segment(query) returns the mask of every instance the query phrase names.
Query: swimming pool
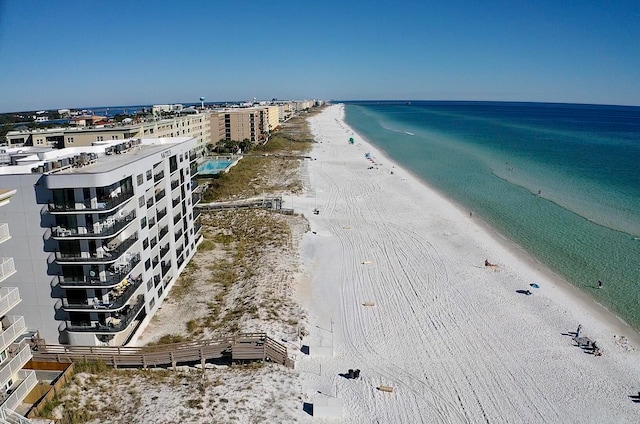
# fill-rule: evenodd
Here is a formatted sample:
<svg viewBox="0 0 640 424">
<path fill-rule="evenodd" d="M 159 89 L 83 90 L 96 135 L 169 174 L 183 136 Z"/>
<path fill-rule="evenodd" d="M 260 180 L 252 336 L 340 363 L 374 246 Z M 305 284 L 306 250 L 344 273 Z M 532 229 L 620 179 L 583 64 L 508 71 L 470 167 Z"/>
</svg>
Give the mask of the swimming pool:
<svg viewBox="0 0 640 424">
<path fill-rule="evenodd" d="M 198 166 L 198 174 L 206 175 L 210 175 L 217 174 L 226 170 L 234 161 L 229 160 L 217 159 L 215 160 L 208 160 L 204 162 Z"/>
</svg>

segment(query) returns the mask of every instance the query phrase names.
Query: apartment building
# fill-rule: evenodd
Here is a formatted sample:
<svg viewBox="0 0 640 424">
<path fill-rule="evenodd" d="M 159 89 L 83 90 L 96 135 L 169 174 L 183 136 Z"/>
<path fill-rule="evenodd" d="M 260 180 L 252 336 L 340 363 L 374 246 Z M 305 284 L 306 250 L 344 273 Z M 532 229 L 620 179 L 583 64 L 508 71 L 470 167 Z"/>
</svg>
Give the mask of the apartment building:
<svg viewBox="0 0 640 424">
<path fill-rule="evenodd" d="M 20 158 L 15 165 L 0 167 L 0 184 L 18 189 L 12 202 L 0 209 L 0 221 L 8 222 L 13 230 L 13 238 L 0 245 L 0 256 L 12 253 L 18 272 L 6 279 L 21 289 L 22 301 L 15 310 L 24 316 L 28 327 L 37 329 L 45 342 L 78 345 L 122 345 L 153 316 L 171 286 L 195 252 L 200 236 L 193 207 L 201 199 L 192 177 L 197 173 L 196 153 L 197 141 L 195 137 L 175 137 L 105 141 L 95 145 L 52 150 Z"/>
<path fill-rule="evenodd" d="M 28 341 L 18 342 L 19 337 L 27 331 L 24 317 L 13 314 L 15 308 L 21 301 L 19 290 L 15 287 L 5 287 L 5 281 L 17 273 L 13 257 L 6 256 L 0 259 L 0 318 L 0 423 L 7 422 L 13 417 L 12 411 L 22 403 L 25 397 L 36 386 L 37 382 L 35 371 L 22 369 L 32 356 Z M 0 209 L 4 209 L 9 204 L 11 199 L 17 192 L 13 189 L 0 189 Z M 11 239 L 8 222 L 0 223 L 0 244 L 4 244 Z"/>
<path fill-rule="evenodd" d="M 153 120 L 148 122 L 132 123 L 127 124 L 115 123 L 64 128 L 15 130 L 8 132 L 6 136 L 9 146 L 37 146 L 42 147 L 47 146 L 59 148 L 89 146 L 98 143 L 116 140 L 124 140 L 137 138 L 194 137 L 197 142 L 196 150 L 200 152 L 204 150 L 206 145 L 212 142 L 211 135 L 209 112 L 205 113 L 198 113 Z"/>
<path fill-rule="evenodd" d="M 222 139 L 227 140 L 239 141 L 248 140 L 255 143 L 266 138 L 270 132 L 276 129 L 279 125 L 279 106 L 262 106 L 243 108 L 229 108 L 212 112 L 210 119 L 210 126 L 212 133 L 212 137 L 216 142 Z M 214 136 L 217 127 L 217 140 Z"/>
</svg>

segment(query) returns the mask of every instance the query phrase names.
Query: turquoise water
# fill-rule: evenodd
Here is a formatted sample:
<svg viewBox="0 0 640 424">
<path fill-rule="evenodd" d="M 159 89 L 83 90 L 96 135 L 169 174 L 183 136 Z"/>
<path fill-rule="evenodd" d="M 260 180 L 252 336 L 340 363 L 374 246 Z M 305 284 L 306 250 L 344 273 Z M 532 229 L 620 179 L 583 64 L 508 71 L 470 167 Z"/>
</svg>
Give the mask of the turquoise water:
<svg viewBox="0 0 640 424">
<path fill-rule="evenodd" d="M 607 307 L 636 328 L 640 330 L 640 107 L 480 102 L 364 102 L 346 104 L 346 122 L 401 165 L 462 206 L 469 209 L 557 273 Z M 605 288 L 597 290 L 597 280 L 604 280 Z"/>
<path fill-rule="evenodd" d="M 218 160 L 208 160 L 204 162 L 198 166 L 198 173 L 206 175 L 217 174 L 223 171 L 231 165 L 232 161 L 228 160 L 222 160 L 216 159 Z"/>
</svg>

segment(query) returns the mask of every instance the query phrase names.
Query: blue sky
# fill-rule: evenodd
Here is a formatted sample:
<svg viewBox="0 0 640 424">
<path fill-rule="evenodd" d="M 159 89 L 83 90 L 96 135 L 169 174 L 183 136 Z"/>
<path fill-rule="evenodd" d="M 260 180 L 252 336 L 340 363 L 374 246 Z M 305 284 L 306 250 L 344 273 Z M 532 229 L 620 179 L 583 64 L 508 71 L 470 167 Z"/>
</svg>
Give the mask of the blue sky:
<svg viewBox="0 0 640 424">
<path fill-rule="evenodd" d="M 211 101 L 281 98 L 487 100 L 541 101 L 640 105 L 640 1 L 541 0 L 355 1 L 205 1 L 113 1 L 107 2 L 0 0 L 0 112 L 69 107 L 197 102 L 200 95 Z"/>
</svg>

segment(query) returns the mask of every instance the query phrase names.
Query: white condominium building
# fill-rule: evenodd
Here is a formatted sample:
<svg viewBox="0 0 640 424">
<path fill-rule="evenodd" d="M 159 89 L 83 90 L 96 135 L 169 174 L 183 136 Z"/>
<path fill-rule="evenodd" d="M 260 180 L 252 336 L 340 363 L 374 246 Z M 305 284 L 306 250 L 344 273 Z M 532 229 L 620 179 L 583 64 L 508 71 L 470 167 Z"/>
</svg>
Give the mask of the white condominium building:
<svg viewBox="0 0 640 424">
<path fill-rule="evenodd" d="M 193 177 L 197 171 L 195 138 L 177 137 L 170 138 L 117 140 L 86 146 L 47 151 L 19 158 L 14 166 L 0 167 L 0 186 L 17 187 L 12 203 L 0 209 L 0 220 L 10 224 L 14 236 L 0 247 L 0 256 L 13 255 L 18 272 L 6 280 L 19 287 L 23 300 L 15 310 L 24 315 L 27 327 L 38 330 L 45 342 L 78 345 L 123 345 L 152 317 L 172 284 L 193 255 L 200 238 L 192 207 L 200 200 Z"/>
<path fill-rule="evenodd" d="M 16 271 L 13 257 L 7 256 L 0 258 L 0 382 L 2 388 L 0 392 L 0 423 L 9 422 L 16 422 L 15 418 L 26 420 L 22 417 L 14 417 L 11 411 L 15 410 L 20 405 L 27 394 L 36 386 L 37 382 L 35 371 L 22 369 L 32 356 L 28 341 L 17 342 L 18 338 L 27 331 L 24 317 L 14 315 L 14 309 L 21 301 L 18 287 L 5 287 L 6 280 L 15 275 Z M 16 195 L 16 190 L 1 189 L 0 194 L 0 210 L 6 208 L 12 196 Z M 4 222 L 0 224 L 0 244 L 6 244 L 11 238 L 8 223 Z M 14 421 L 10 421 L 13 417 Z"/>
</svg>

